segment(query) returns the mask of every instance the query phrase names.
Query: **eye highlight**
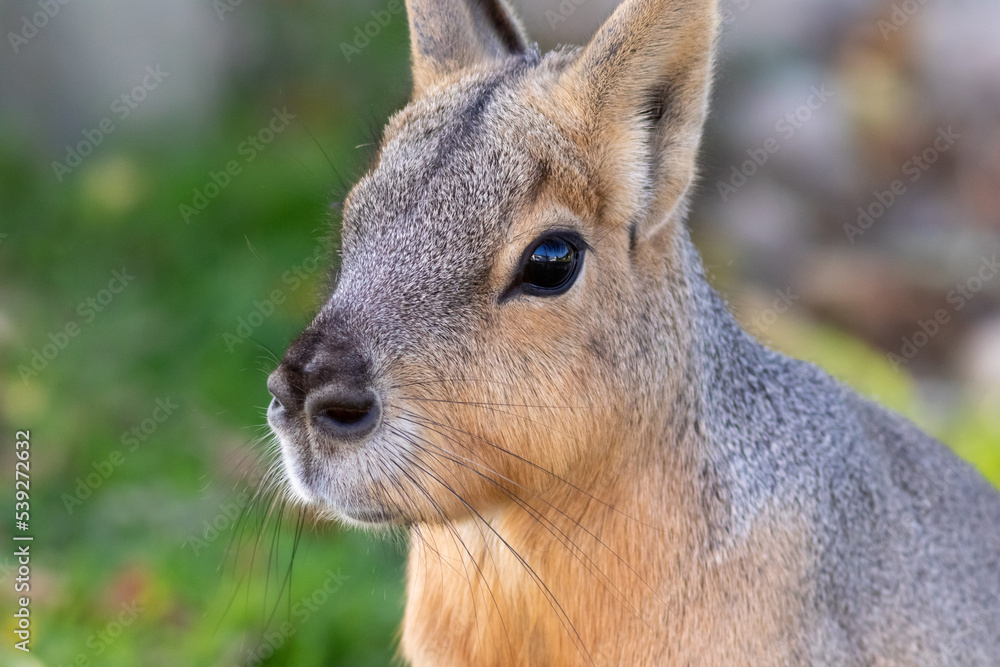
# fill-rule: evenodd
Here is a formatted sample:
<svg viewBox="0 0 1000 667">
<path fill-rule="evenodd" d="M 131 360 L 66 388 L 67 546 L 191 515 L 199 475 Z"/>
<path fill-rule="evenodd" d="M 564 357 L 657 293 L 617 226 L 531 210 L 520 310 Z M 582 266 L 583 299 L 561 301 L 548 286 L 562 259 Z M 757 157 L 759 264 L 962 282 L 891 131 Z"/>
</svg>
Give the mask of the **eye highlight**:
<svg viewBox="0 0 1000 667">
<path fill-rule="evenodd" d="M 523 255 L 517 276 L 500 300 L 505 300 L 518 293 L 536 296 L 554 296 L 565 293 L 574 283 L 579 273 L 587 245 L 576 232 L 549 232 L 534 240 L 526 249 Z"/>
</svg>

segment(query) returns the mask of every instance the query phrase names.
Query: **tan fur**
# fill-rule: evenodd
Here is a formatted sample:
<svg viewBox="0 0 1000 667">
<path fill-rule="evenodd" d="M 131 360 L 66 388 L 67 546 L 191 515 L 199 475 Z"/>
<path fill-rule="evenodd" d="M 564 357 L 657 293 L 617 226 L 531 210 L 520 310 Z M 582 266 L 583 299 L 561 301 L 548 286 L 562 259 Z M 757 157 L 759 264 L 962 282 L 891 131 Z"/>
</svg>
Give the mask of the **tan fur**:
<svg viewBox="0 0 1000 667">
<path fill-rule="evenodd" d="M 809 593 L 801 527 L 778 510 L 765 516 L 756 537 L 703 561 L 695 512 L 679 507 L 664 513 L 665 503 L 679 500 L 672 492 L 660 498 L 634 498 L 610 508 L 574 491 L 525 500 L 525 508 L 501 511 L 487 519 L 508 544 L 474 522 L 422 528 L 413 539 L 409 563 L 409 598 L 404 624 L 403 651 L 415 665 L 649 665 L 672 664 L 735 665 L 800 665 L 798 638 L 787 634 Z M 625 468 L 621 478 L 644 489 L 662 488 L 663 477 Z M 609 489 L 600 488 L 601 497 L 620 499 Z M 530 563 L 535 575 L 529 573 L 514 552 Z M 569 517 L 586 517 L 582 526 Z"/>
</svg>

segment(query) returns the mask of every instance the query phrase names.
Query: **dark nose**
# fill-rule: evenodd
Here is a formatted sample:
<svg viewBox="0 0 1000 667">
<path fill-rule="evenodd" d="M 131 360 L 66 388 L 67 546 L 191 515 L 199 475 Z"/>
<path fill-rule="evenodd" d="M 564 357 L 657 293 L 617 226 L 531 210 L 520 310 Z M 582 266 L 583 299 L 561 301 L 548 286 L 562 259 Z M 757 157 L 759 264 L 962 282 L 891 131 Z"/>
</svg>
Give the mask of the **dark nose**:
<svg viewBox="0 0 1000 667">
<path fill-rule="evenodd" d="M 269 375 L 267 382 L 267 388 L 273 399 L 270 410 L 278 408 L 283 410 L 295 408 L 297 401 L 298 392 L 294 386 L 293 388 L 291 375 L 283 365 Z"/>
<path fill-rule="evenodd" d="M 353 440 L 365 436 L 375 429 L 381 417 L 381 403 L 370 382 L 369 364 L 346 337 L 313 331 L 305 334 L 290 347 L 283 361 L 268 380 L 268 389 L 274 397 L 269 411 L 269 417 L 289 425 L 307 423 L 311 429 L 329 438 L 339 440 Z"/>
</svg>

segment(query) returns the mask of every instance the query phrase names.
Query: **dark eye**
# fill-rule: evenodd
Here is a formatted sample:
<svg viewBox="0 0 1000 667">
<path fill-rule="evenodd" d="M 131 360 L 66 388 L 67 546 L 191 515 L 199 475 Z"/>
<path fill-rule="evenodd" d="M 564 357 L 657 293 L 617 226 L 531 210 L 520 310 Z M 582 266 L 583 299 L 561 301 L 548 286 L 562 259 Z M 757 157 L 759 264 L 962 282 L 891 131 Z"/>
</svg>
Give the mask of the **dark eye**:
<svg viewBox="0 0 1000 667">
<path fill-rule="evenodd" d="M 533 242 L 526 253 L 521 273 L 513 288 L 518 288 L 525 293 L 540 296 L 555 296 L 568 290 L 578 275 L 583 256 L 582 248 L 586 245 L 574 234 L 559 234 L 546 236 Z"/>
</svg>

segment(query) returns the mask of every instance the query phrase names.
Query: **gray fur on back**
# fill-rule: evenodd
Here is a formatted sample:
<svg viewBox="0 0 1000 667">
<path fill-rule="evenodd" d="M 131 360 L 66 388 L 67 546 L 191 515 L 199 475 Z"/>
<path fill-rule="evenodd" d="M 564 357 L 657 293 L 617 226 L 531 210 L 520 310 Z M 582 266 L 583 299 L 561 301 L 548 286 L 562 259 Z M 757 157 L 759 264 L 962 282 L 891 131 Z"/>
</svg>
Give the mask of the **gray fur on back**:
<svg viewBox="0 0 1000 667">
<path fill-rule="evenodd" d="M 700 273 L 692 279 L 696 347 L 694 365 L 698 367 L 702 423 L 715 450 L 707 453 L 714 483 L 724 488 L 713 495 L 724 498 L 726 520 L 719 532 L 739 534 L 765 505 L 781 504 L 807 514 L 816 565 L 809 577 L 814 594 L 803 606 L 809 644 L 804 661 L 811 664 L 870 665 L 899 656 L 915 665 L 1000 665 L 1000 495 L 976 470 L 903 418 L 863 398 L 816 367 L 769 350 L 740 329 L 721 300 Z M 689 266 L 701 265 L 689 244 Z"/>
</svg>

